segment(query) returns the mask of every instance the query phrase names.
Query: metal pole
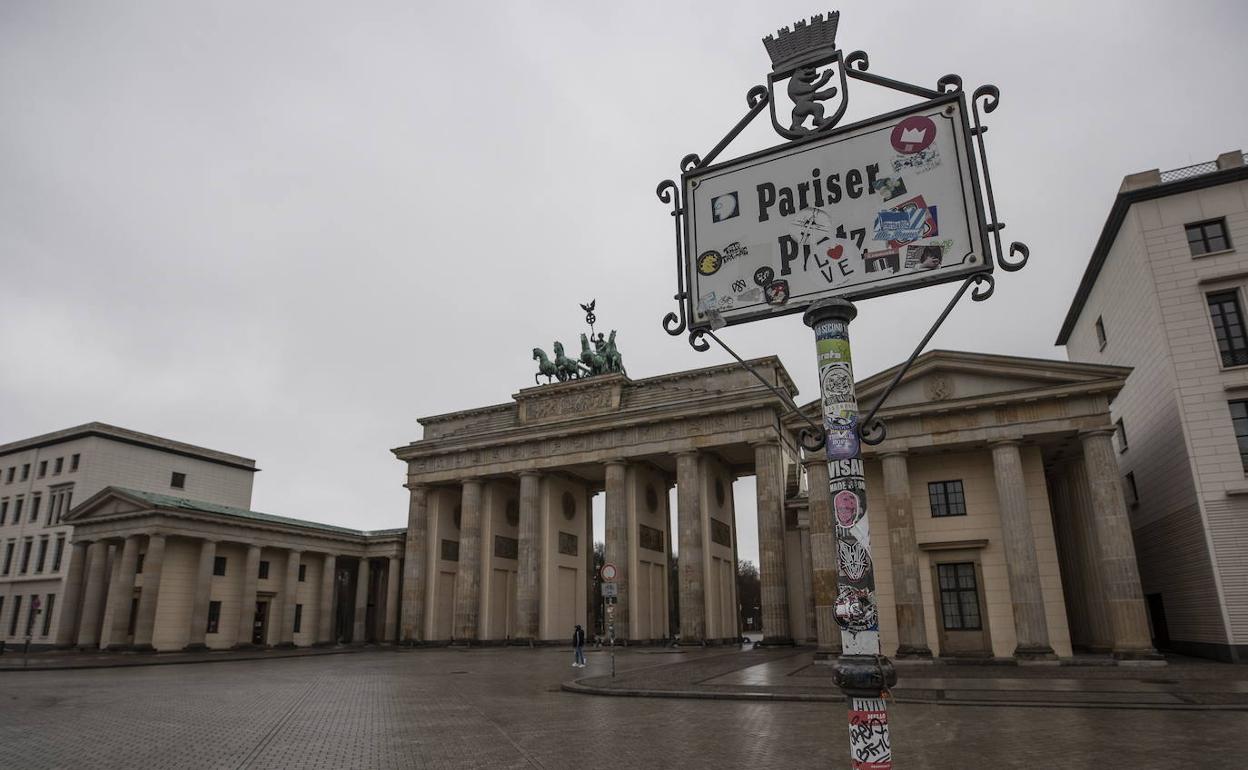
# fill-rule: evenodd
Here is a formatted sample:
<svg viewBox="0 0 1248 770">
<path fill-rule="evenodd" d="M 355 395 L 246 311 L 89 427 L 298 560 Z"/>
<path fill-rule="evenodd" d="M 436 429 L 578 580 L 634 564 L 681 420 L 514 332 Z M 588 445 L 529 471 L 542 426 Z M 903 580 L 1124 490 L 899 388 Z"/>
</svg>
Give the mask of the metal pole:
<svg viewBox="0 0 1248 770">
<path fill-rule="evenodd" d="M 888 688 L 897 682 L 893 663 L 881 655 L 875 582 L 870 542 L 866 487 L 858 428 L 859 415 L 852 369 L 848 325 L 858 314 L 853 304 L 841 298 L 819 301 L 806 310 L 804 321 L 815 333 L 826 451 L 838 546 L 839 561 L 836 618 L 841 627 L 843 651 L 836 666 L 834 680 L 848 699 L 851 766 L 856 770 L 891 770 L 892 760 L 886 699 Z"/>
</svg>

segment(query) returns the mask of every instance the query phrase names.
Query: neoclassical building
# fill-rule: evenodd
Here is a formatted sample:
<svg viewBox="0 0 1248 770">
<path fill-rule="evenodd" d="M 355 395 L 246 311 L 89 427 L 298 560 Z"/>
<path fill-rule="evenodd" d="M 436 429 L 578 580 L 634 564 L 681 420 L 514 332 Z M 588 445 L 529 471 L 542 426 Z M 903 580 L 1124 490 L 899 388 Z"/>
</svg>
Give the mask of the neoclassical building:
<svg viewBox="0 0 1248 770">
<path fill-rule="evenodd" d="M 77 506 L 68 518 L 74 529 L 58 642 L 86 647 L 181 648 L 349 642 L 488 643 L 563 641 L 576 622 L 593 629 L 593 542 L 602 540 L 617 574 L 616 636 L 639 643 L 679 636 L 682 643 L 713 643 L 738 638 L 736 478 L 755 475 L 765 642 L 817 644 L 824 655 L 837 653 L 835 515 L 822 458 L 803 451 L 795 438 L 803 422 L 739 365 L 723 365 L 635 380 L 619 374 L 523 389 L 505 403 L 420 419 L 424 436 L 392 451 L 405 464 L 410 500 L 406 529 L 364 532 L 111 486 Z M 1140 659 L 1153 656 L 1125 505 L 1112 452 L 1109 404 L 1130 371 L 1120 367 L 934 350 L 919 358 L 883 411 L 889 438 L 865 452 L 882 635 L 888 655 L 1047 658 L 1081 649 Z M 749 362 L 773 386 L 795 397 L 797 389 L 777 357 Z M 894 373 L 890 369 L 859 383 L 860 399 L 870 405 Z M 590 499 L 605 492 L 605 532 L 594 532 Z M 674 553 L 679 567 L 676 596 L 669 591 L 668 564 Z M 679 608 L 678 629 L 667 622 L 673 601 Z M 802 408 L 817 417 L 817 402 Z"/>
</svg>

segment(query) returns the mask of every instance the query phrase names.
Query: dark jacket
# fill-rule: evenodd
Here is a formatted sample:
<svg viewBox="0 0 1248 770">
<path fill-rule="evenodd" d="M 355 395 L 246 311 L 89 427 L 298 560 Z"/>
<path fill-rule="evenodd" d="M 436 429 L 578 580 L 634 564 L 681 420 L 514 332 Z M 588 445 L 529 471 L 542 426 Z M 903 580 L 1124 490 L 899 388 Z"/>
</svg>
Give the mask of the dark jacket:
<svg viewBox="0 0 1248 770">
<path fill-rule="evenodd" d="M 578 628 L 574 630 L 573 641 L 574 646 L 583 646 L 585 642 L 585 634 L 583 629 Z"/>
</svg>

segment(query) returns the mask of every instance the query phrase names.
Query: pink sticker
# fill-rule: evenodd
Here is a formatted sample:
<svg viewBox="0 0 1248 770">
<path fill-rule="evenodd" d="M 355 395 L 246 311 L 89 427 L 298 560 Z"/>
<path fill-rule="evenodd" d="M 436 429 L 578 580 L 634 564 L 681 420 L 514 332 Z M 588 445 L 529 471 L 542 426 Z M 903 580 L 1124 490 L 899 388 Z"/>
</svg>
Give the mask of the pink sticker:
<svg viewBox="0 0 1248 770">
<path fill-rule="evenodd" d="M 893 148 L 899 153 L 906 155 L 917 153 L 929 147 L 934 140 L 937 130 L 936 123 L 926 116 L 917 115 L 908 117 L 900 122 L 893 128 L 890 139 Z"/>
</svg>

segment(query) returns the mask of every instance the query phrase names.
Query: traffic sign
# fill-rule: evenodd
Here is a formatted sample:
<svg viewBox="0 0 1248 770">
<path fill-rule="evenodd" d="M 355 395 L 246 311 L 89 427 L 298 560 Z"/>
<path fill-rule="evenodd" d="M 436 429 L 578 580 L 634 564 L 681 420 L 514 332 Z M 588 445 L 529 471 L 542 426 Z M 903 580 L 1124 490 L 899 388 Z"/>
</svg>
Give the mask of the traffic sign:
<svg viewBox="0 0 1248 770">
<path fill-rule="evenodd" d="M 617 569 L 615 565 L 611 563 L 605 563 L 601 569 L 600 575 L 604 581 L 614 581 L 617 575 Z"/>
<path fill-rule="evenodd" d="M 601 586 L 603 596 L 609 598 L 614 598 L 618 596 L 618 585 L 614 583 L 602 583 Z"/>
</svg>

